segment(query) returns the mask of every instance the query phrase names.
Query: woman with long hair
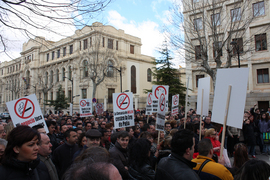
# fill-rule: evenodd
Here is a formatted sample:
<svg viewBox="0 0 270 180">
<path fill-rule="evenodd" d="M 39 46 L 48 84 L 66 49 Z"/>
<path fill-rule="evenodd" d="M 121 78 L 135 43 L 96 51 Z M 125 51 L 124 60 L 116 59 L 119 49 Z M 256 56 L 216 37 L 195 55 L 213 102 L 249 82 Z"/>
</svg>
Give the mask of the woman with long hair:
<svg viewBox="0 0 270 180">
<path fill-rule="evenodd" d="M 37 168 L 40 162 L 38 155 L 38 144 L 40 140 L 40 134 L 34 129 L 28 126 L 18 126 L 11 131 L 7 138 L 8 143 L 4 153 L 0 168 L 1 180 L 15 179 L 26 180 L 46 179 L 45 174 L 39 175 Z"/>
<path fill-rule="evenodd" d="M 235 175 L 238 170 L 243 166 L 243 164 L 249 160 L 248 155 L 248 149 L 245 144 L 241 143 L 239 143 L 234 146 L 234 150 L 233 155 L 234 153 L 234 158 L 233 167 L 230 169 L 229 169 L 233 176 L 234 175 Z"/>
<path fill-rule="evenodd" d="M 150 158 L 149 160 L 150 154 L 151 142 L 147 139 L 141 138 L 136 140 L 130 150 L 130 163 L 128 170 L 130 174 L 130 175 L 133 179 L 142 180 L 153 180 L 155 176 L 155 172 L 152 168 L 150 164 Z"/>
<path fill-rule="evenodd" d="M 268 115 L 266 113 L 262 113 L 261 115 L 261 119 L 258 121 L 258 125 L 260 132 L 260 138 L 261 142 L 263 145 L 263 153 L 267 153 L 267 151 L 270 156 L 270 146 L 269 144 L 265 144 L 263 138 L 263 134 L 266 133 L 270 133 L 270 122 L 268 118 Z"/>
</svg>

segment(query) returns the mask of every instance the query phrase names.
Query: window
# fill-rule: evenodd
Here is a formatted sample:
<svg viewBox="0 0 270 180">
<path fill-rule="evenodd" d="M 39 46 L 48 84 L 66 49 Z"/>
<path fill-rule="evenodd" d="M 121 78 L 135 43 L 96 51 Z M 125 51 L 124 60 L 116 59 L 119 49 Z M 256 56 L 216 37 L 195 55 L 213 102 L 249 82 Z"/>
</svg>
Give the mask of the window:
<svg viewBox="0 0 270 180">
<path fill-rule="evenodd" d="M 56 82 L 59 82 L 59 69 L 57 69 L 56 72 Z"/>
<path fill-rule="evenodd" d="M 71 66 L 69 66 L 68 71 L 68 78 L 71 79 L 72 79 L 72 70 Z"/>
<path fill-rule="evenodd" d="M 64 47 L 63 50 L 63 57 L 66 56 L 66 47 Z"/>
<path fill-rule="evenodd" d="M 109 49 L 113 49 L 113 40 L 112 39 L 108 39 L 108 47 Z"/>
<path fill-rule="evenodd" d="M 87 45 L 88 47 L 88 39 L 84 39 L 86 40 L 83 40 L 83 48 L 84 50 L 88 48 Z"/>
<path fill-rule="evenodd" d="M 113 101 L 113 93 L 115 93 L 115 89 L 113 88 L 108 88 L 108 103 L 112 103 Z"/>
<path fill-rule="evenodd" d="M 65 81 L 65 68 L 62 68 L 62 81 Z"/>
<path fill-rule="evenodd" d="M 70 53 L 68 54 L 72 54 L 73 52 L 73 45 L 70 45 Z"/>
<path fill-rule="evenodd" d="M 72 91 L 70 90 L 68 90 L 68 102 L 71 103 L 72 101 Z"/>
<path fill-rule="evenodd" d="M 87 89 L 82 89 L 82 99 L 87 99 Z"/>
<path fill-rule="evenodd" d="M 253 15 L 254 17 L 263 16 L 265 13 L 264 5 L 264 1 L 260 2 L 258 2 L 253 4 Z"/>
<path fill-rule="evenodd" d="M 212 26 L 219 26 L 220 24 L 220 13 L 216 13 L 218 14 L 212 14 L 211 16 Z"/>
<path fill-rule="evenodd" d="M 242 20 L 241 19 L 241 8 L 234 8 L 236 9 L 232 9 L 231 12 L 231 21 L 234 22 Z"/>
<path fill-rule="evenodd" d="M 52 85 L 53 81 L 53 71 L 51 69 L 50 76 L 50 82 Z"/>
<path fill-rule="evenodd" d="M 46 72 L 45 75 L 45 85 L 48 85 L 48 72 Z"/>
<path fill-rule="evenodd" d="M 26 72 L 26 81 L 27 85 L 26 83 L 27 87 L 26 85 L 27 89 L 30 89 L 31 84 L 29 83 L 31 83 L 30 80 L 30 72 L 28 69 Z"/>
<path fill-rule="evenodd" d="M 53 92 L 51 92 L 51 100 L 53 100 Z"/>
<path fill-rule="evenodd" d="M 135 95 L 136 93 L 136 68 L 133 64 L 133 66 L 131 66 L 131 93 L 132 91 Z"/>
<path fill-rule="evenodd" d="M 47 53 L 47 63 L 49 60 L 49 53 Z"/>
<path fill-rule="evenodd" d="M 103 36 L 102 41 L 102 47 L 105 47 L 105 38 Z"/>
<path fill-rule="evenodd" d="M 92 37 L 90 37 L 90 48 L 92 45 Z"/>
<path fill-rule="evenodd" d="M 268 68 L 264 68 L 266 69 L 257 69 L 257 83 L 269 83 L 269 75 Z"/>
<path fill-rule="evenodd" d="M 83 77 L 88 77 L 88 62 L 89 61 L 85 60 L 83 62 Z"/>
<path fill-rule="evenodd" d="M 214 55 L 213 53 L 214 57 L 218 57 L 218 54 L 220 56 L 224 55 L 222 53 L 222 42 L 217 42 L 213 43 L 213 49 Z"/>
<path fill-rule="evenodd" d="M 116 50 L 118 50 L 118 41 L 116 41 Z"/>
<path fill-rule="evenodd" d="M 147 70 L 147 81 L 150 82 L 151 82 L 151 69 L 149 67 Z"/>
<path fill-rule="evenodd" d="M 240 55 L 242 52 L 243 54 L 243 39 L 241 38 L 234 38 L 236 39 L 232 39 L 232 41 L 236 41 L 237 45 L 236 43 L 236 46 L 233 46 L 233 54 L 237 54 L 239 50 Z"/>
<path fill-rule="evenodd" d="M 196 18 L 198 19 L 194 19 L 194 27 L 196 31 L 201 30 L 203 28 L 202 19 L 203 18 Z"/>
<path fill-rule="evenodd" d="M 258 51 L 267 50 L 267 46 L 266 33 L 258 35 L 255 35 L 255 45 L 256 51 Z"/>
<path fill-rule="evenodd" d="M 113 61 L 109 60 L 108 62 L 108 66 L 107 77 L 113 77 L 114 75 L 114 68 L 112 67 L 113 65 Z"/>
<path fill-rule="evenodd" d="M 206 76 L 204 75 L 196 75 L 196 87 L 198 87 L 198 81 L 200 78 L 204 78 Z"/>
<path fill-rule="evenodd" d="M 53 50 L 52 55 L 52 60 L 54 60 L 54 58 L 55 52 Z"/>
<path fill-rule="evenodd" d="M 134 45 L 130 45 L 130 53 L 133 54 L 134 54 Z"/>
<path fill-rule="evenodd" d="M 202 53 L 201 46 L 199 45 L 197 46 L 195 46 L 195 59 L 197 60 L 202 58 Z"/>
<path fill-rule="evenodd" d="M 61 49 L 57 50 L 57 58 L 60 58 L 60 50 Z"/>
<path fill-rule="evenodd" d="M 44 95 L 44 99 L 47 100 L 48 100 L 48 93 L 47 91 Z"/>
</svg>

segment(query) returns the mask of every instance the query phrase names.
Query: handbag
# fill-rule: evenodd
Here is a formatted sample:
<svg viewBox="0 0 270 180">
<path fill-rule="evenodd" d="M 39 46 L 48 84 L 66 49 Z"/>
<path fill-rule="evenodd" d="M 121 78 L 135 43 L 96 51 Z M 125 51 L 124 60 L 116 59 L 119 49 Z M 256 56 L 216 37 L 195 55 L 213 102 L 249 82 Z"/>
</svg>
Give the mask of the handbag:
<svg viewBox="0 0 270 180">
<path fill-rule="evenodd" d="M 269 132 L 265 132 L 264 134 L 263 132 L 263 140 L 265 144 L 270 144 L 270 133 Z"/>
</svg>

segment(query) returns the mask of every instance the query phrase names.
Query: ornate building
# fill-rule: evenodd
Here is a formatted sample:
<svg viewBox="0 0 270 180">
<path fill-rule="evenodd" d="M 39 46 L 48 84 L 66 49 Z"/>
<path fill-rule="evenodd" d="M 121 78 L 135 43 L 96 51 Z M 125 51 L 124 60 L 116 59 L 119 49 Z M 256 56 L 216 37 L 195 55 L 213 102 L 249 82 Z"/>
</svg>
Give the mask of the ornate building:
<svg viewBox="0 0 270 180">
<path fill-rule="evenodd" d="M 145 108 L 145 100 L 146 94 L 143 93 L 143 89 L 150 89 L 152 86 L 151 68 L 153 67 L 153 57 L 147 56 L 141 54 L 141 39 L 137 37 L 127 34 L 121 29 L 118 30 L 111 26 L 106 26 L 97 22 L 76 31 L 75 34 L 56 42 L 48 41 L 41 37 L 37 37 L 23 44 L 23 49 L 20 57 L 11 61 L 0 63 L 0 70 L 1 83 L 0 94 L 0 111 L 6 110 L 4 103 L 24 96 L 35 93 L 42 109 L 44 100 L 55 100 L 58 87 L 61 85 L 69 102 L 73 102 L 73 108 L 75 112 L 79 110 L 79 99 L 90 98 L 96 98 L 98 103 L 104 103 L 105 109 L 112 110 L 112 94 L 123 91 L 133 92 L 134 96 L 134 108 Z M 46 110 L 54 108 L 46 106 Z"/>
</svg>

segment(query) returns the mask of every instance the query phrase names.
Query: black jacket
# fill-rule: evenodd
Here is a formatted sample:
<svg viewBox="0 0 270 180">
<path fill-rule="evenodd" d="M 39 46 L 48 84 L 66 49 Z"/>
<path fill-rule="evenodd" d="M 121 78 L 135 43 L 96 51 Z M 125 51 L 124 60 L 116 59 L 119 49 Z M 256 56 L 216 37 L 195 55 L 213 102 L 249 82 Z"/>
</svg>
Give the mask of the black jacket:
<svg viewBox="0 0 270 180">
<path fill-rule="evenodd" d="M 124 180 L 127 179 L 129 179 L 129 175 L 128 170 L 125 169 L 125 166 L 128 167 L 128 151 L 127 149 L 123 149 L 119 143 L 117 141 L 114 148 L 113 146 L 113 148 L 109 150 L 111 157 L 112 157 L 114 166 L 116 166 L 116 167 Z"/>
<path fill-rule="evenodd" d="M 245 141 L 248 146 L 255 146 L 256 144 L 256 139 L 254 131 L 254 127 L 253 123 L 249 123 L 251 124 L 244 124 L 243 132 Z"/>
<path fill-rule="evenodd" d="M 197 174 L 193 171 L 193 166 L 194 168 L 197 164 L 186 159 L 174 153 L 173 153 L 168 157 L 162 158 L 159 163 L 156 172 L 155 179 L 158 180 L 200 180 L 200 179 Z"/>
<path fill-rule="evenodd" d="M 0 179 L 3 180 L 50 180 L 50 177 L 48 172 L 46 168 L 44 169 L 42 168 L 44 164 L 44 163 L 40 165 L 40 161 L 39 158 L 31 162 L 26 162 L 20 161 L 14 158 L 10 160 L 9 160 L 1 165 L 0 168 Z"/>
<path fill-rule="evenodd" d="M 131 164 L 129 167 L 128 171 L 131 177 L 131 179 L 136 180 L 154 180 L 155 175 L 155 171 L 152 168 L 148 163 L 147 163 L 143 164 L 143 165 L 139 167 L 136 165 Z"/>
</svg>

